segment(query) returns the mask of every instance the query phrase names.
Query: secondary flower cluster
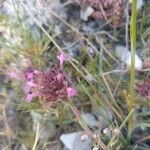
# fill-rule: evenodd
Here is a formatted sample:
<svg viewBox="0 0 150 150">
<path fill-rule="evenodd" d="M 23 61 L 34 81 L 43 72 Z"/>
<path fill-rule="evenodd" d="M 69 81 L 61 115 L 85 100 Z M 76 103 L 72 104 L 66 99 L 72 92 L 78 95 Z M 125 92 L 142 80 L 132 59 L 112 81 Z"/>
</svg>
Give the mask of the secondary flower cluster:
<svg viewBox="0 0 150 150">
<path fill-rule="evenodd" d="M 114 27 L 119 26 L 124 13 L 125 3 L 128 1 L 126 0 L 73 0 L 76 2 L 80 5 L 85 4 L 91 6 L 94 10 L 94 12 L 90 15 L 94 18 L 99 19 L 105 19 L 109 20 L 110 19 L 112 20 L 112 24 Z"/>
<path fill-rule="evenodd" d="M 150 81 L 144 81 L 140 84 L 137 84 L 136 87 L 136 91 L 141 95 L 139 96 L 146 97 L 150 97 Z"/>
</svg>

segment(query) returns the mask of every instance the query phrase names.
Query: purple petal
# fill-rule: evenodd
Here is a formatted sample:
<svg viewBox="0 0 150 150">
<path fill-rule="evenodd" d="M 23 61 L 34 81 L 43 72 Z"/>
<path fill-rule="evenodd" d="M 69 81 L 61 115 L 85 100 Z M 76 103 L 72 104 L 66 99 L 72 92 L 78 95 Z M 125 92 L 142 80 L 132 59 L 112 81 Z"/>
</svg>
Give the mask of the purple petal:
<svg viewBox="0 0 150 150">
<path fill-rule="evenodd" d="M 61 81 L 63 78 L 63 76 L 60 72 L 56 77 L 58 81 Z"/>
<path fill-rule="evenodd" d="M 60 66 L 62 66 L 65 60 L 66 60 L 65 55 L 62 51 L 57 57 L 60 63 Z"/>
<path fill-rule="evenodd" d="M 31 94 L 27 94 L 26 98 L 27 102 L 31 102 L 34 97 L 37 97 L 41 95 L 38 93 L 33 93 Z"/>
<path fill-rule="evenodd" d="M 32 91 L 30 90 L 32 89 L 31 86 L 25 85 L 24 90 L 24 91 L 26 94 Z"/>
<path fill-rule="evenodd" d="M 25 85 L 27 85 L 31 87 L 37 87 L 38 85 L 30 81 L 25 83 L 27 84 Z"/>
<path fill-rule="evenodd" d="M 76 89 L 69 87 L 65 90 L 67 91 L 68 98 L 73 97 L 77 95 L 77 93 Z"/>
<path fill-rule="evenodd" d="M 33 73 L 26 73 L 27 77 L 28 80 L 33 79 Z"/>
</svg>

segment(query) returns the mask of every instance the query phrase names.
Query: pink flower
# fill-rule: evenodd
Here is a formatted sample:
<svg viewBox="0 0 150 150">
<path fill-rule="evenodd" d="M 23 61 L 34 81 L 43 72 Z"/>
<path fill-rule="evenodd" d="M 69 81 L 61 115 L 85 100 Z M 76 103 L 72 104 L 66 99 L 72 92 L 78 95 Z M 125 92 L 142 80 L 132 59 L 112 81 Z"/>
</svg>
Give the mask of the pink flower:
<svg viewBox="0 0 150 150">
<path fill-rule="evenodd" d="M 23 77 L 21 77 L 24 82 L 24 91 L 27 103 L 28 102 L 30 102 L 36 97 L 44 98 L 46 100 L 54 103 L 58 102 L 62 100 L 66 100 L 68 96 L 69 98 L 74 96 L 78 93 L 77 92 L 74 88 L 70 87 L 69 88 L 70 83 L 64 72 L 61 67 L 55 67 L 45 71 L 40 71 L 36 70 L 33 68 L 28 68 L 21 74 L 19 74 Z M 61 58 L 62 56 L 63 59 L 61 59 L 60 64 L 62 65 L 64 60 L 64 54 L 61 54 L 59 58 Z"/>
<path fill-rule="evenodd" d="M 27 94 L 26 99 L 28 102 L 31 102 L 34 97 L 37 97 L 41 95 L 38 93 L 33 93 L 31 94 Z"/>
<path fill-rule="evenodd" d="M 67 91 L 68 98 L 73 97 L 77 95 L 77 93 L 76 89 L 69 87 L 65 90 Z"/>
<path fill-rule="evenodd" d="M 27 84 L 25 85 L 31 86 L 29 87 L 34 87 L 38 86 L 38 85 L 30 81 L 29 81 L 25 83 Z"/>
<path fill-rule="evenodd" d="M 56 77 L 58 81 L 61 81 L 62 80 L 64 76 L 60 73 L 56 76 Z"/>
<path fill-rule="evenodd" d="M 62 51 L 57 57 L 60 63 L 60 65 L 61 67 L 66 59 L 65 55 Z"/>
<path fill-rule="evenodd" d="M 27 84 L 24 86 L 24 90 L 25 94 L 27 94 L 31 92 L 32 88 L 33 87 L 29 86 Z"/>
<path fill-rule="evenodd" d="M 57 67 L 55 67 L 43 72 L 36 70 L 28 68 L 24 73 L 24 91 L 26 95 L 26 100 L 29 102 L 31 102 L 34 97 L 41 97 L 51 102 L 55 102 L 66 99 L 67 95 L 66 89 L 68 88 L 69 82 L 66 77 L 66 74 L 59 68 Z"/>
<path fill-rule="evenodd" d="M 38 85 L 30 81 L 27 81 L 25 84 L 24 90 L 26 94 L 31 92 L 32 88 L 33 87 L 37 87 Z"/>
<path fill-rule="evenodd" d="M 29 78 L 29 80 L 33 78 L 33 73 L 31 72 L 27 73 L 26 74 L 28 80 Z"/>
</svg>

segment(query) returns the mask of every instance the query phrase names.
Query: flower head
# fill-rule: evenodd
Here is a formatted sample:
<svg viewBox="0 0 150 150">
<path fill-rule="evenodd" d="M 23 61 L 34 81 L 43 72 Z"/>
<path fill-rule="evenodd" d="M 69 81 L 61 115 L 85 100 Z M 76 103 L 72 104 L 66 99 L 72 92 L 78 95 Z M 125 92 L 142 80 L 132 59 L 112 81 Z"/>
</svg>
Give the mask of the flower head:
<svg viewBox="0 0 150 150">
<path fill-rule="evenodd" d="M 36 97 L 42 97 L 49 101 L 54 102 L 64 99 L 67 99 L 67 95 L 68 97 L 72 97 L 75 96 L 77 92 L 76 91 L 74 88 L 69 87 L 70 84 L 66 77 L 65 73 L 61 69 L 57 67 L 53 68 L 48 70 L 49 71 L 42 72 L 32 69 L 27 69 L 24 73 L 24 81 L 25 85 L 24 90 L 26 95 L 26 99 L 29 103 L 30 102 Z"/>
<path fill-rule="evenodd" d="M 40 71 L 35 69 L 31 67 L 20 73 L 19 74 L 19 75 L 14 72 L 10 72 L 12 73 L 8 74 L 12 77 L 23 80 L 24 82 L 24 90 L 26 97 L 27 102 L 31 102 L 34 98 L 39 98 L 37 97 L 43 98 L 48 101 L 52 102 L 56 102 L 58 101 L 67 99 L 68 96 L 69 98 L 75 96 L 77 93 L 77 91 L 73 88 L 70 87 L 70 83 L 63 70 L 62 66 L 64 62 L 66 59 L 65 55 L 62 51 L 57 57 L 59 59 L 60 63 L 60 65 L 56 67 L 54 67 L 46 71 Z"/>
</svg>

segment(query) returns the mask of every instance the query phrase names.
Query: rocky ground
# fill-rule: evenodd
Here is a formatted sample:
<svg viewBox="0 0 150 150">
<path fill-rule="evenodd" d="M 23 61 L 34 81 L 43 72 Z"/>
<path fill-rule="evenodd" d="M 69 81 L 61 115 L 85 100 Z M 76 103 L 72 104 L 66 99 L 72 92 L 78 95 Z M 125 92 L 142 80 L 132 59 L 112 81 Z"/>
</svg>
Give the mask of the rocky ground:
<svg viewBox="0 0 150 150">
<path fill-rule="evenodd" d="M 0 0 L 0 7 L 0 86 L 0 149 L 25 150 L 92 150 L 104 149 L 133 150 L 146 150 L 150 149 L 150 121 L 149 117 L 150 103 L 150 44 L 149 46 L 150 2 L 147 0 L 137 0 L 137 40 L 135 58 L 135 80 L 134 84 L 135 100 L 131 103 L 130 93 L 129 89 L 130 85 L 130 78 L 131 60 L 132 54 L 130 49 L 131 45 L 130 32 L 131 4 L 126 0 L 29 0 Z M 67 99 L 67 94 L 62 91 L 68 87 L 76 90 L 74 94 Z M 42 93 L 29 101 L 27 97 L 37 91 Z M 59 93 L 54 93 L 47 97 L 47 93 L 51 93 L 55 86 L 59 89 Z M 63 78 L 63 82 L 58 82 L 53 78 L 56 74 L 59 79 Z M 27 82 L 31 91 L 26 92 L 25 87 Z M 129 124 L 132 123 L 132 132 L 129 131 Z M 28 77 L 29 73 L 33 76 L 31 81 Z M 63 50 L 64 57 L 59 57 Z M 89 129 L 92 135 L 87 134 Z M 63 64 L 59 63 L 64 58 Z M 36 87 L 40 85 L 44 87 Z"/>
</svg>

